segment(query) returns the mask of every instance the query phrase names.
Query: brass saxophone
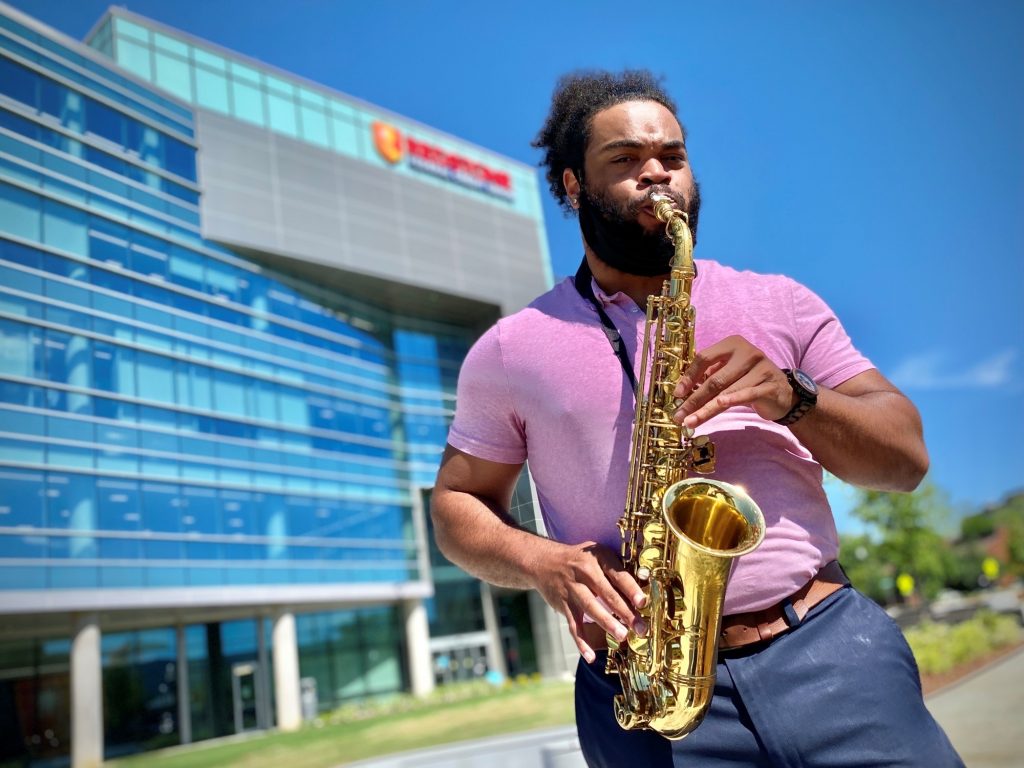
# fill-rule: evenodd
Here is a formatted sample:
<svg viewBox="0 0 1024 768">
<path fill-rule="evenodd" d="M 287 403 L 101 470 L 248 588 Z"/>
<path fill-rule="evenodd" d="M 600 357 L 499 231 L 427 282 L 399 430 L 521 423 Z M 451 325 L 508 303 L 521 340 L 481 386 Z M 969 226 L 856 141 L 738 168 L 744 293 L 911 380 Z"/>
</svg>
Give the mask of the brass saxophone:
<svg viewBox="0 0 1024 768">
<path fill-rule="evenodd" d="M 646 585 L 647 603 L 640 613 L 649 627 L 644 637 L 631 630 L 620 644 L 609 634 L 606 673 L 619 675 L 623 692 L 613 700 L 616 720 L 624 729 L 649 728 L 670 739 L 680 739 L 698 727 L 711 703 L 715 681 L 718 645 L 725 592 L 734 559 L 755 549 L 763 539 L 765 526 L 761 511 L 743 489 L 723 482 L 687 477 L 690 472 L 707 473 L 714 471 L 715 451 L 711 440 L 675 423 L 671 418 L 678 404 L 673 392 L 681 374 L 694 358 L 695 311 L 690 299 L 694 276 L 693 243 L 686 213 L 678 210 L 667 195 L 651 195 L 656 217 L 663 222 L 675 249 L 669 276 L 660 295 L 649 296 L 624 516 L 619 521 L 623 563 Z"/>
</svg>

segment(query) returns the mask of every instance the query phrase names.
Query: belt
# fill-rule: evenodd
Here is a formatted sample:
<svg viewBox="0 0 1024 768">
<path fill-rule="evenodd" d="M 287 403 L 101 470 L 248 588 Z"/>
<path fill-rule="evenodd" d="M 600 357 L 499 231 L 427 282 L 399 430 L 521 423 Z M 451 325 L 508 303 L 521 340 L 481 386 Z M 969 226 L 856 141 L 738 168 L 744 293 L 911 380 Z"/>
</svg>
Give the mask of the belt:
<svg viewBox="0 0 1024 768">
<path fill-rule="evenodd" d="M 850 582 L 837 561 L 831 561 L 798 591 L 776 604 L 760 611 L 723 616 L 719 646 L 719 650 L 731 650 L 752 644 L 771 640 L 798 626 L 812 608 Z M 583 639 L 595 650 L 607 649 L 607 638 L 604 630 L 596 624 L 584 624 L 583 629 Z"/>
</svg>

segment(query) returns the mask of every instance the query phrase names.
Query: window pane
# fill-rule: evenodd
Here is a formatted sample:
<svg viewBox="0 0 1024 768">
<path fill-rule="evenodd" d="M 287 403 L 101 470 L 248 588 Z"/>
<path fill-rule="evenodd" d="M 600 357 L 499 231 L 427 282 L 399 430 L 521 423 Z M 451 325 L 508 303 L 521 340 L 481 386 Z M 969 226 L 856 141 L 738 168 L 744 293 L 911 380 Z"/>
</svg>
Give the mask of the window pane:
<svg viewBox="0 0 1024 768">
<path fill-rule="evenodd" d="M 49 472 L 46 493 L 47 527 L 80 531 L 83 535 L 71 537 L 51 537 L 50 542 L 50 553 L 53 557 L 92 558 L 97 557 L 97 543 L 95 537 L 87 535 L 98 528 L 95 483 L 94 478 L 88 475 L 70 474 L 65 475 Z"/>
<path fill-rule="evenodd" d="M 175 402 L 175 392 L 172 360 L 164 357 L 140 351 L 136 352 L 139 387 L 139 396 L 145 399 L 172 404 Z"/>
<path fill-rule="evenodd" d="M 118 111 L 94 99 L 85 97 L 86 124 L 87 132 L 104 138 L 120 146 L 124 145 L 126 137 L 125 130 L 125 117 Z"/>
<path fill-rule="evenodd" d="M 165 169 L 171 172 L 191 181 L 196 181 L 195 160 L 195 150 L 190 146 L 178 140 L 165 136 Z"/>
<path fill-rule="evenodd" d="M 187 59 L 188 55 L 188 46 L 182 42 L 178 40 L 158 32 L 154 32 L 154 39 L 155 45 L 159 48 L 172 53 L 177 54 L 182 57 Z"/>
<path fill-rule="evenodd" d="M 154 52 L 155 72 L 155 83 L 174 94 L 186 100 L 192 100 L 192 93 L 189 69 L 187 62 L 175 56 L 158 51 Z"/>
<path fill-rule="evenodd" d="M 0 373 L 17 376 L 42 378 L 43 368 L 42 330 L 21 323 L 0 319 L 0 369 Z"/>
<path fill-rule="evenodd" d="M 34 472 L 0 471 L 0 485 L 5 490 L 0 500 L 0 525 L 7 526 L 26 525 L 36 527 L 42 527 L 44 523 L 43 506 L 43 474 Z"/>
<path fill-rule="evenodd" d="M 274 130 L 292 136 L 298 136 L 297 124 L 294 101 L 290 98 L 280 96 L 272 91 L 268 94 L 268 106 L 270 127 Z"/>
<path fill-rule="evenodd" d="M 204 65 L 218 72 L 223 73 L 227 71 L 227 62 L 221 57 L 199 48 L 193 47 L 193 56 L 196 63 Z"/>
<path fill-rule="evenodd" d="M 35 108 L 37 104 L 37 81 L 41 78 L 30 70 L 3 57 L 0 57 L 0 93 L 8 96 L 14 100 Z"/>
<path fill-rule="evenodd" d="M 5 231 L 20 237 L 37 242 L 41 241 L 41 207 L 39 197 L 35 195 L 5 184 L 0 184 L 0 217 Z"/>
<path fill-rule="evenodd" d="M 247 414 L 244 381 L 239 375 L 218 371 L 214 378 L 214 396 L 218 412 L 242 416 Z"/>
<path fill-rule="evenodd" d="M 152 65 L 149 48 L 124 37 L 119 37 L 117 42 L 118 62 L 124 68 L 146 80 L 152 80 Z"/>
<path fill-rule="evenodd" d="M 196 67 L 194 71 L 196 84 L 196 101 L 201 106 L 213 109 L 220 112 L 229 113 L 228 82 L 224 75 L 211 72 L 201 67 Z"/>
<path fill-rule="evenodd" d="M 263 95 L 259 88 L 236 80 L 232 80 L 233 112 L 236 117 L 261 126 L 266 126 L 263 108 Z"/>
<path fill-rule="evenodd" d="M 357 153 L 358 149 L 356 129 L 353 124 L 346 119 L 335 116 L 331 118 L 332 138 L 334 148 L 345 153 L 353 155 Z"/>
<path fill-rule="evenodd" d="M 149 30 L 123 18 L 118 17 L 115 20 L 117 34 L 129 35 L 141 41 L 149 42 Z"/>
<path fill-rule="evenodd" d="M 44 203 L 43 210 L 43 242 L 54 247 L 87 257 L 89 252 L 88 235 L 88 215 L 84 212 L 47 199 Z"/>
<path fill-rule="evenodd" d="M 302 131 L 303 137 L 310 142 L 323 146 L 329 146 L 326 117 L 321 110 L 306 106 L 301 107 Z"/>
</svg>

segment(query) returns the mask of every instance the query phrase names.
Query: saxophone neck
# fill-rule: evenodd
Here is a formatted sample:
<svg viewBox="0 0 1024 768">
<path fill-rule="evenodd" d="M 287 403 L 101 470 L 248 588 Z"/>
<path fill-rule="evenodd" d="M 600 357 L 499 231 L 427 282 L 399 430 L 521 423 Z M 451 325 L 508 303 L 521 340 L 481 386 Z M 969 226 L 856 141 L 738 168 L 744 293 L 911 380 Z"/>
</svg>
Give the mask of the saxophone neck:
<svg viewBox="0 0 1024 768">
<path fill-rule="evenodd" d="M 687 213 L 678 209 L 670 197 L 656 193 L 651 195 L 655 216 L 666 225 L 666 233 L 673 244 L 674 254 L 670 264 L 670 283 L 669 294 L 675 296 L 681 293 L 689 294 L 692 283 L 696 273 L 693 257 L 693 240 Z"/>
</svg>

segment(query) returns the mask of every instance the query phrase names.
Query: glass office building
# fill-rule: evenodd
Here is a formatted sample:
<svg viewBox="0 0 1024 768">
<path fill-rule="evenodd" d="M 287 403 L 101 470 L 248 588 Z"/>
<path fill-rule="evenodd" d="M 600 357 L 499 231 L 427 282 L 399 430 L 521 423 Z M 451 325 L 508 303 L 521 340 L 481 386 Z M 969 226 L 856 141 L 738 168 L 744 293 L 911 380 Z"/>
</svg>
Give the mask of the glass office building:
<svg viewBox="0 0 1024 768">
<path fill-rule="evenodd" d="M 0 3 L 0 764 L 90 764 L 109 756 L 265 727 L 295 728 L 308 714 L 360 697 L 408 691 L 422 694 L 438 683 L 488 673 L 558 671 L 559 655 L 546 611 L 526 594 L 496 594 L 451 566 L 430 546 L 425 508 L 451 417 L 458 366 L 475 337 L 499 316 L 522 306 L 551 282 L 534 169 L 122 10 L 112 9 L 81 44 Z M 515 500 L 522 519 L 533 520 L 530 484 L 524 474 Z"/>
</svg>

